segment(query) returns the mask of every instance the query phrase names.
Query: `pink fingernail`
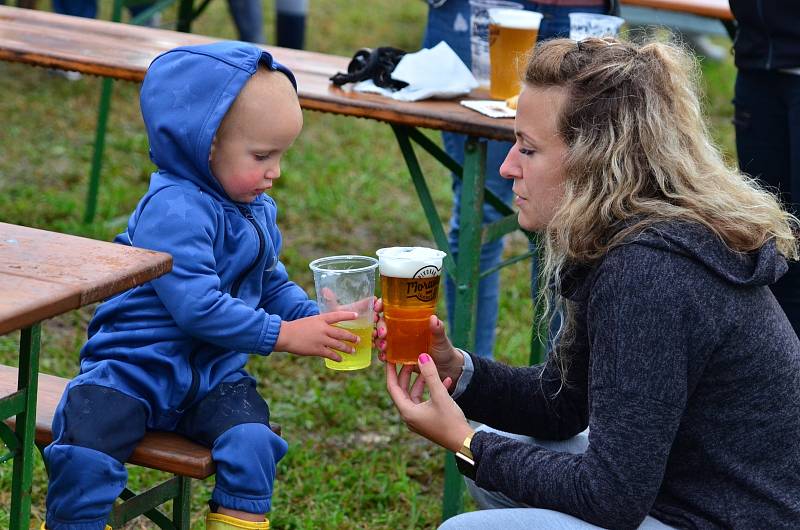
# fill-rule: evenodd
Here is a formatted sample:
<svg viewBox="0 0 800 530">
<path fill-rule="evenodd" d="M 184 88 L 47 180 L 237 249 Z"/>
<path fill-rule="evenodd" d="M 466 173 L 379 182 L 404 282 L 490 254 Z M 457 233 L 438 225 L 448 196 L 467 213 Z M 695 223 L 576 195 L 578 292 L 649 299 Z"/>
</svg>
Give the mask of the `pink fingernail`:
<svg viewBox="0 0 800 530">
<path fill-rule="evenodd" d="M 418 357 L 419 364 L 425 364 L 431 360 L 431 358 L 427 353 L 423 353 Z"/>
</svg>

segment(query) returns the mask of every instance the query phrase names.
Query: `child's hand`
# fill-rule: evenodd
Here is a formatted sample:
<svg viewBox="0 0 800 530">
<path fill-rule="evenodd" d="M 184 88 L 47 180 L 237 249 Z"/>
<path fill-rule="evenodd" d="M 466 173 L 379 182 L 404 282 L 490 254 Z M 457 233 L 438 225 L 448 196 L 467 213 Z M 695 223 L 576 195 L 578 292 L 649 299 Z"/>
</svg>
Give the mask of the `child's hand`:
<svg viewBox="0 0 800 530">
<path fill-rule="evenodd" d="M 274 349 L 278 351 L 283 351 L 302 356 L 315 356 L 327 358 L 337 362 L 342 360 L 340 355 L 333 350 L 354 353 L 355 348 L 346 342 L 356 344 L 359 340 L 358 336 L 342 328 L 332 325 L 338 322 L 357 319 L 358 314 L 350 311 L 336 311 L 291 321 L 283 321 Z"/>
</svg>

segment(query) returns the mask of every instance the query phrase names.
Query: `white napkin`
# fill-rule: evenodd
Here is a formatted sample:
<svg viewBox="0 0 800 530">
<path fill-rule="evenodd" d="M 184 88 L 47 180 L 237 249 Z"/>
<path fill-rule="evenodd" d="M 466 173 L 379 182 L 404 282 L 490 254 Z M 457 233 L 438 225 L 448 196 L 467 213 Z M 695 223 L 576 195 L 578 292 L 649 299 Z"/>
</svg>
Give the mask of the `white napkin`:
<svg viewBox="0 0 800 530">
<path fill-rule="evenodd" d="M 407 87 L 397 91 L 393 91 L 377 87 L 371 80 L 359 82 L 353 86 L 355 91 L 377 93 L 403 101 L 415 101 L 433 97 L 444 98 L 450 98 L 467 93 L 479 85 L 470 71 L 450 47 L 443 41 L 434 47 L 407 54 L 401 59 L 392 74 L 392 78 L 409 83 Z"/>
</svg>

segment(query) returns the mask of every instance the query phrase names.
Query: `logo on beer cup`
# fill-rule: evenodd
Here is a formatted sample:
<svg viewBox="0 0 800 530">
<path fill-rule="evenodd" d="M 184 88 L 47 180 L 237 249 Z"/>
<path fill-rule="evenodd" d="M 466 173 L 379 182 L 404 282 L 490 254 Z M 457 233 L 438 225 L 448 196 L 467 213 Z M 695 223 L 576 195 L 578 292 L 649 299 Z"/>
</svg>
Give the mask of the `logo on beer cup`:
<svg viewBox="0 0 800 530">
<path fill-rule="evenodd" d="M 420 301 L 425 302 L 430 302 L 437 299 L 439 281 L 440 269 L 434 266 L 425 266 L 418 270 L 412 277 L 418 281 L 410 282 L 407 285 L 406 299 L 415 298 Z"/>
</svg>

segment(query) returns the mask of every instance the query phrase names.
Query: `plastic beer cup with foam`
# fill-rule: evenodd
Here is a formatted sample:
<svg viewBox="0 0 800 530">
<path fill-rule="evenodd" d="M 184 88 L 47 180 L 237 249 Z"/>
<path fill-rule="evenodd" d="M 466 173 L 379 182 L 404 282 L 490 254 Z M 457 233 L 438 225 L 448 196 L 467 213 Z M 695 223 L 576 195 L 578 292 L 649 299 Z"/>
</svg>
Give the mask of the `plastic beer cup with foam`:
<svg viewBox="0 0 800 530">
<path fill-rule="evenodd" d="M 524 59 L 536 44 L 540 24 L 543 16 L 538 12 L 501 9 L 489 9 L 490 95 L 493 99 L 506 99 L 516 95 L 520 92 L 520 75 L 519 68 L 525 63 Z"/>
<path fill-rule="evenodd" d="M 309 265 L 314 274 L 315 287 L 319 309 L 321 313 L 344 310 L 357 312 L 357 319 L 344 321 L 333 325 L 346 329 L 359 337 L 360 341 L 353 345 L 356 351 L 352 354 L 338 351 L 343 361 L 337 362 L 325 358 L 325 366 L 334 370 L 355 370 L 368 367 L 371 363 L 373 322 L 373 305 L 375 281 L 375 273 L 378 263 L 377 259 L 368 256 L 342 255 L 320 258 L 313 261 Z"/>
<path fill-rule="evenodd" d="M 435 313 L 438 295 L 442 264 L 445 253 L 439 250 L 422 247 L 390 247 L 377 250 L 381 282 L 381 287 L 385 321 L 387 329 L 386 348 L 387 361 L 398 364 L 416 364 L 419 354 L 428 352 L 430 348 L 430 338 L 429 318 Z"/>
</svg>

